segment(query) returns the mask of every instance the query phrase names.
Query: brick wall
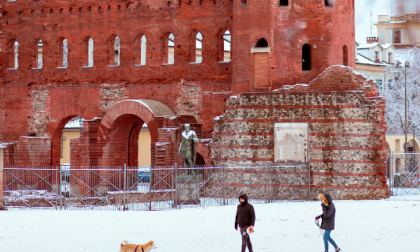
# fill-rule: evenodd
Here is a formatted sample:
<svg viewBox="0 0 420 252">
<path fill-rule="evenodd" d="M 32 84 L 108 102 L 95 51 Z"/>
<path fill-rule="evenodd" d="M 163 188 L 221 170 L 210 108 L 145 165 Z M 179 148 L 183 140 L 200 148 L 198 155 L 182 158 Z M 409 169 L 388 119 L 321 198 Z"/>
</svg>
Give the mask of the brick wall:
<svg viewBox="0 0 420 252">
<path fill-rule="evenodd" d="M 309 156 L 311 164 L 311 180 L 312 196 L 315 200 L 318 192 L 328 191 L 336 198 L 346 199 L 375 198 L 388 197 L 388 192 L 385 180 L 385 161 L 386 155 L 385 138 L 386 126 L 384 118 L 385 101 L 379 95 L 374 82 L 368 82 L 361 76 L 354 73 L 351 68 L 338 66 L 329 68 L 318 77 L 307 85 L 288 86 L 268 93 L 244 93 L 238 96 L 232 96 L 226 103 L 226 114 L 215 119 L 214 135 L 212 146 L 212 157 L 215 163 L 220 165 L 223 160 L 232 165 L 265 165 L 267 161 L 274 162 L 274 122 L 309 122 Z"/>
<path fill-rule="evenodd" d="M 1 10 L 0 23 L 1 30 L 0 39 L 0 99 L 0 134 L 0 141 L 12 143 L 24 136 L 51 138 L 51 147 L 43 157 L 50 155 L 50 164 L 57 165 L 59 152 L 61 131 L 66 123 L 75 116 L 91 119 L 104 116 L 118 102 L 128 99 L 149 99 L 159 101 L 167 106 L 179 116 L 191 116 L 195 119 L 190 121 L 202 125 L 202 138 L 211 138 L 214 124 L 212 118 L 225 112 L 225 101 L 230 95 L 253 90 L 255 73 L 258 86 L 276 88 L 297 83 L 307 83 L 329 66 L 343 63 L 343 46 L 348 45 L 350 67 L 354 65 L 354 13 L 349 0 L 340 1 L 331 8 L 324 8 L 322 0 L 310 1 L 298 0 L 285 7 L 279 7 L 277 1 L 249 1 L 246 6 L 241 6 L 239 1 L 225 0 L 181 1 L 141 0 L 136 2 L 102 1 L 65 2 L 19 0 L 0 3 Z M 304 43 L 309 43 L 313 49 L 313 68 L 311 72 L 301 72 L 301 48 Z M 203 35 L 203 62 L 199 64 L 190 64 L 193 58 L 197 31 Z M 228 30 L 232 33 L 231 62 L 221 62 L 224 52 L 223 34 Z M 175 36 L 174 65 L 162 64 L 167 56 L 167 38 L 171 32 Z M 267 40 L 270 51 L 267 55 L 253 55 L 250 50 L 261 37 Z M 120 37 L 120 66 L 109 66 L 113 53 L 113 38 Z M 139 38 L 146 35 L 146 66 L 138 66 L 139 50 Z M 13 64 L 13 41 L 19 41 L 19 69 L 8 70 Z M 87 67 L 87 40 L 94 39 L 93 67 Z M 36 69 L 39 39 L 43 42 L 43 69 Z M 68 43 L 68 68 L 63 68 L 63 52 L 62 43 L 65 38 Z M 74 150 L 86 166 L 98 162 L 85 157 L 82 150 Z M 261 71 L 254 70 L 254 56 L 264 57 Z M 83 150 L 103 148 L 85 140 Z M 158 161 L 167 164 L 177 159 L 172 155 L 167 161 Z M 169 149 L 176 147 L 167 145 Z"/>
</svg>

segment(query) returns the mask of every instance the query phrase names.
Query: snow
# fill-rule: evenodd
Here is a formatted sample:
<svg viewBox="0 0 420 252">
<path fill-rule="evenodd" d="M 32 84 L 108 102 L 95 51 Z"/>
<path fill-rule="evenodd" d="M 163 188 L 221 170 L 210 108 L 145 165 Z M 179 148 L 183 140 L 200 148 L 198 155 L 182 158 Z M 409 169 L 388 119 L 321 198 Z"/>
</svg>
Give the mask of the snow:
<svg viewBox="0 0 420 252">
<path fill-rule="evenodd" d="M 23 211 L 16 210 L 0 211 L 0 247 L 2 252 L 15 251 L 35 251 L 50 252 L 61 251 L 72 252 L 89 251 L 93 252 L 104 251 L 118 251 L 120 242 L 124 240 L 134 243 L 144 243 L 153 239 L 157 247 L 156 252 L 163 251 L 231 252 L 239 251 L 241 240 L 239 233 L 234 230 L 234 218 L 236 206 L 218 207 L 192 208 L 179 210 L 143 212 L 133 211 L 73 211 L 45 210 Z M 401 251 L 416 251 L 420 226 L 420 195 L 405 195 L 384 200 L 348 201 L 334 201 L 337 209 L 336 228 L 332 233 L 332 237 L 345 252 L 373 251 L 389 252 Z M 322 238 L 317 227 L 314 223 L 314 217 L 321 212 L 320 201 L 310 202 L 290 202 L 270 204 L 255 204 L 256 218 L 255 232 L 251 236 L 255 251 L 280 251 L 284 252 L 307 251 L 324 251 Z"/>
</svg>

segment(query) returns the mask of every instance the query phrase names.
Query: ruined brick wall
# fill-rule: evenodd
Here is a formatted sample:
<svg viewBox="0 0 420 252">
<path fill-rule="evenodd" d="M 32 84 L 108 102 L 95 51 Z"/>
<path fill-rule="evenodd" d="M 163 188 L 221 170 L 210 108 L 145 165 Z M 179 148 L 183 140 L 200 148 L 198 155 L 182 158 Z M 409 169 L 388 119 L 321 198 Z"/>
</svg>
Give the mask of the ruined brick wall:
<svg viewBox="0 0 420 252">
<path fill-rule="evenodd" d="M 289 85 L 297 83 L 307 83 L 316 77 L 329 66 L 344 64 L 344 45 L 348 48 L 348 61 L 350 67 L 355 67 L 355 21 L 354 0 L 348 0 L 334 1 L 334 7 L 325 7 L 325 0 L 290 0 L 288 6 L 280 6 L 278 1 L 249 1 L 242 5 L 240 0 L 235 0 L 233 4 L 232 45 L 233 77 L 233 92 L 238 93 L 253 89 L 254 71 L 254 57 L 251 51 L 259 39 L 264 38 L 268 43 L 269 48 L 268 59 L 269 83 L 273 90 L 284 85 Z M 302 71 L 302 47 L 305 43 L 311 47 L 311 71 Z"/>
<path fill-rule="evenodd" d="M 180 115 L 193 115 L 205 122 L 208 138 L 212 127 L 211 119 L 223 111 L 224 101 L 231 93 L 231 63 L 220 62 L 220 50 L 223 50 L 223 40 L 219 35 L 230 29 L 231 13 L 231 2 L 226 0 L 182 1 L 157 1 L 145 0 L 133 2 L 119 1 L 91 2 L 49 2 L 20 0 L 4 2 L 1 19 L 2 31 L 0 38 L 6 41 L 2 46 L 0 86 L 0 94 L 6 97 L 5 102 L 0 104 L 0 120 L 5 122 L 1 128 L 0 139 L 7 142 L 17 140 L 21 135 L 40 136 L 52 136 L 56 128 L 71 117 L 77 115 L 90 119 L 104 115 L 108 109 L 117 102 L 127 98 L 136 99 L 152 99 L 164 102 Z M 192 65 L 191 48 L 195 46 L 195 35 L 198 31 L 203 35 L 203 63 Z M 171 32 L 175 37 L 175 61 L 173 65 L 164 64 L 167 46 L 165 39 Z M 116 36 L 120 37 L 120 66 L 110 66 L 110 60 L 113 56 L 114 50 L 110 40 Z M 136 61 L 140 56 L 138 41 L 142 35 L 146 35 L 146 66 L 136 65 Z M 87 67 L 87 40 L 90 36 L 94 40 L 93 67 Z M 37 44 L 40 39 L 43 43 L 43 69 L 37 69 Z M 63 67 L 62 39 L 68 40 L 68 67 Z M 18 60 L 20 66 L 14 70 L 13 41 L 19 41 Z M 214 111 L 207 111 L 208 107 L 214 108 Z"/>
<path fill-rule="evenodd" d="M 312 197 L 316 198 L 317 192 L 328 191 L 336 198 L 348 199 L 388 197 L 388 192 L 385 180 L 385 172 L 386 146 L 385 140 L 386 124 L 384 118 L 385 100 L 379 96 L 376 86 L 373 82 L 367 82 L 365 78 L 354 73 L 351 68 L 336 66 L 327 69 L 316 79 L 307 85 L 287 86 L 281 89 L 265 93 L 245 93 L 229 98 L 226 104 L 226 115 L 216 118 L 212 146 L 212 157 L 215 163 L 220 165 L 224 161 L 232 165 L 265 165 L 274 161 L 274 122 L 309 122 L 309 157 L 310 161 Z"/>
</svg>

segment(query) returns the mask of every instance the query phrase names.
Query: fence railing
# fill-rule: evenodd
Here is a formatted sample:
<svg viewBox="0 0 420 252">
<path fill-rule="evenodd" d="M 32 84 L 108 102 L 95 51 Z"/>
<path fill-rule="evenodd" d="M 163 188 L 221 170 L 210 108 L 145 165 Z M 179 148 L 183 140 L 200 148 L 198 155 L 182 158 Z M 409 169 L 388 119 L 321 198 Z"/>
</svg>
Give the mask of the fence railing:
<svg viewBox="0 0 420 252">
<path fill-rule="evenodd" d="M 387 175 L 389 188 L 391 195 L 396 196 L 413 194 L 414 195 L 420 195 L 420 173 L 419 169 L 420 159 L 420 153 L 393 153 L 387 156 L 387 164 L 386 171 Z"/>
<path fill-rule="evenodd" d="M 131 210 L 148 211 L 201 206 L 215 206 L 237 204 L 239 194 L 247 193 L 250 203 L 267 203 L 296 200 L 301 201 L 310 200 L 310 180 L 309 163 L 275 166 L 242 166 L 200 167 L 178 168 L 176 165 L 172 167 L 148 168 L 141 168 L 124 166 L 111 168 L 97 167 L 80 168 L 65 166 L 53 168 L 4 168 L 4 203 L 7 208 L 26 208 L 35 209 L 39 208 L 58 209 Z"/>
</svg>

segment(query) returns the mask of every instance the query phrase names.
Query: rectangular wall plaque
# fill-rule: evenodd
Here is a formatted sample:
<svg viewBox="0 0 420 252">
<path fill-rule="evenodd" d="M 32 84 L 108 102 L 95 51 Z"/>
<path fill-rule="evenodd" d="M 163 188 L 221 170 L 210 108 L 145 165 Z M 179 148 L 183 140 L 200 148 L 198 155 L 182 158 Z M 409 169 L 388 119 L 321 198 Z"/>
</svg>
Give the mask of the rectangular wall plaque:
<svg viewBox="0 0 420 252">
<path fill-rule="evenodd" d="M 307 162 L 308 144 L 308 123 L 274 123 L 274 162 L 294 161 L 299 162 Z"/>
</svg>

